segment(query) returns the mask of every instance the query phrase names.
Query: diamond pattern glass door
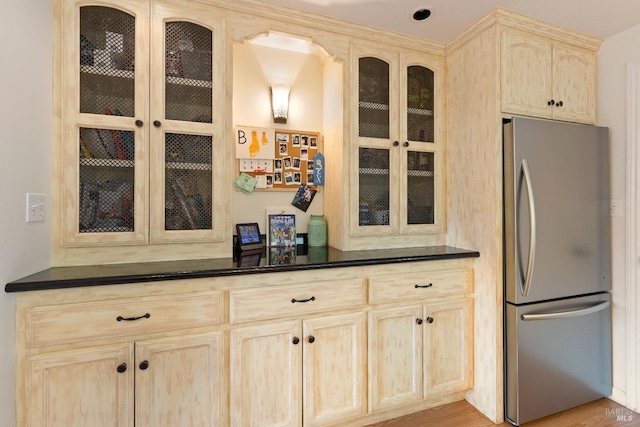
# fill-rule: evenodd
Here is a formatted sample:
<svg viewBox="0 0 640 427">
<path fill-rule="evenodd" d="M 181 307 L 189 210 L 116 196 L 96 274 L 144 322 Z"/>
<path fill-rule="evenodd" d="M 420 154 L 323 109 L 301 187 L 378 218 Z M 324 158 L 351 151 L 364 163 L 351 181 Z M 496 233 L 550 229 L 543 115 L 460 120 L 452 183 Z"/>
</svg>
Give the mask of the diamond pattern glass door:
<svg viewBox="0 0 640 427">
<path fill-rule="evenodd" d="M 183 230 L 212 229 L 212 136 L 205 136 L 167 133 L 165 141 L 165 230 Z"/>
<path fill-rule="evenodd" d="M 78 218 L 76 231 L 80 233 L 134 233 L 135 143 L 134 131 L 88 125 L 83 125 L 77 130 L 78 158 Z M 101 6 L 83 6 L 79 8 L 80 26 L 79 49 L 79 112 L 91 115 L 105 115 L 133 117 L 135 104 L 135 17 L 120 10 Z M 88 116 L 89 123 L 97 116 Z"/>
<path fill-rule="evenodd" d="M 389 194 L 390 188 L 390 155 L 389 150 L 384 149 L 364 148 L 359 148 L 359 226 L 389 225 L 390 217 L 390 198 Z"/>
<path fill-rule="evenodd" d="M 434 201 L 435 197 L 434 168 L 435 155 L 432 151 L 435 135 L 434 90 L 434 72 L 423 66 L 414 65 L 406 67 L 407 79 L 406 98 L 407 102 L 406 119 L 406 142 L 404 146 L 407 147 L 405 171 L 407 175 L 406 202 L 407 215 L 406 224 L 434 224 Z"/>
<path fill-rule="evenodd" d="M 165 187 L 164 216 L 164 231 L 184 230 L 211 230 L 213 226 L 213 136 L 211 127 L 213 110 L 213 76 L 212 72 L 213 56 L 213 33 L 211 29 L 191 22 L 173 21 L 164 23 L 165 50 L 164 77 L 165 81 L 164 118 L 164 159 L 165 163 L 164 176 Z M 191 122 L 189 133 L 181 130 L 185 128 L 184 122 Z"/>
<path fill-rule="evenodd" d="M 390 130 L 390 94 L 389 90 L 390 78 L 390 68 L 388 63 L 377 58 L 369 57 L 359 58 L 359 137 L 382 138 L 389 138 Z"/>
<path fill-rule="evenodd" d="M 407 216 L 406 220 L 407 224 L 434 224 L 434 153 L 428 152 L 408 151 L 406 168 L 407 172 Z"/>
<path fill-rule="evenodd" d="M 187 22 L 167 22 L 165 28 L 165 73 L 166 77 L 165 94 L 165 118 L 172 120 L 212 123 L 212 31 L 196 24 Z"/>
<path fill-rule="evenodd" d="M 116 9 L 100 6 L 82 6 L 80 12 L 80 112 L 85 113 L 107 115 L 134 116 L 134 94 L 135 80 L 134 76 L 135 58 L 135 17 Z"/>
<path fill-rule="evenodd" d="M 407 140 L 421 142 L 434 142 L 434 73 L 430 69 L 420 66 L 409 66 L 407 69 L 407 111 L 406 115 L 407 123 Z"/>
</svg>

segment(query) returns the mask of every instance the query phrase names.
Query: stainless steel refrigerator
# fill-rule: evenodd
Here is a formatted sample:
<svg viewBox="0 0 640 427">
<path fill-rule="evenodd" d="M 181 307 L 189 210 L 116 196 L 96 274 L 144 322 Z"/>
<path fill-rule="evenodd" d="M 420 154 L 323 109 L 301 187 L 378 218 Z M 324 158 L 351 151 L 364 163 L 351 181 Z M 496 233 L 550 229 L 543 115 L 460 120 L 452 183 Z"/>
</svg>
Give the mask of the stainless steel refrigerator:
<svg viewBox="0 0 640 427">
<path fill-rule="evenodd" d="M 611 254 L 609 206 L 609 148 L 607 128 L 585 125 L 516 117 L 503 124 L 504 150 L 504 239 L 505 393 L 505 418 L 516 426 L 611 394 L 611 311 L 610 304 Z"/>
</svg>

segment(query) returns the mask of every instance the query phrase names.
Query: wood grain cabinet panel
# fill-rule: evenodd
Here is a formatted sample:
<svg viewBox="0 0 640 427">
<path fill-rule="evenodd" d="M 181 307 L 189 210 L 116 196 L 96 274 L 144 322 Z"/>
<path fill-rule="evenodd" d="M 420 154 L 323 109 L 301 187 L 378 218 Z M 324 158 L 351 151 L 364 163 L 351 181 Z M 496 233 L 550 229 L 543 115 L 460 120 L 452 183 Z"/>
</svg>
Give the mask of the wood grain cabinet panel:
<svg viewBox="0 0 640 427">
<path fill-rule="evenodd" d="M 226 411 L 223 405 L 226 401 L 224 389 L 222 332 L 195 335 L 191 334 L 180 337 L 147 340 L 119 345 L 87 347 L 73 350 L 35 355 L 29 359 L 30 383 L 30 392 L 28 396 L 29 419 L 32 426 L 93 426 L 144 427 L 173 425 L 178 426 L 217 426 L 224 422 Z"/>
<path fill-rule="evenodd" d="M 71 351 L 51 353 L 33 356 L 28 359 L 29 379 L 29 392 L 26 397 L 25 412 L 18 414 L 18 419 L 26 417 L 25 424 L 18 425 L 64 427 L 97 426 L 134 427 L 134 386 L 133 343 L 115 346 L 103 347 L 93 347 Z"/>
<path fill-rule="evenodd" d="M 266 320 L 285 316 L 302 315 L 361 306 L 365 305 L 365 281 L 361 278 L 348 280 L 332 281 L 321 281 L 306 284 L 268 287 L 233 291 L 229 291 L 230 309 L 230 319 L 231 323 L 255 320 Z"/>
<path fill-rule="evenodd" d="M 448 302 L 401 307 L 383 308 L 371 311 L 369 315 L 369 385 L 370 407 L 372 412 L 398 407 L 433 397 L 464 390 L 471 388 L 473 355 L 472 354 L 472 303 L 470 298 Z"/>
<path fill-rule="evenodd" d="M 230 420 L 232 426 L 292 426 L 320 426 L 366 414 L 365 379 L 366 366 L 365 325 L 365 313 L 353 313 L 349 314 L 288 321 L 237 328 L 231 330 L 230 385 Z"/>
<path fill-rule="evenodd" d="M 589 123 L 595 123 L 596 105 L 596 77 L 597 58 L 594 52 L 513 30 L 504 30 L 501 37 L 502 108 L 503 112 L 559 120 Z"/>
<path fill-rule="evenodd" d="M 429 304 L 425 306 L 424 318 L 425 356 L 425 397 L 429 397 L 467 389 L 472 387 L 473 340 L 473 306 L 471 298 L 439 304 Z"/>
<path fill-rule="evenodd" d="M 369 338 L 368 343 L 369 365 L 369 398 L 370 410 L 374 412 L 421 401 L 423 397 L 423 345 L 422 328 L 415 320 L 422 318 L 422 305 L 412 305 L 405 307 L 398 307 L 374 310 L 369 313 Z"/>
<path fill-rule="evenodd" d="M 136 427 L 189 426 L 213 427 L 225 425 L 226 404 L 224 378 L 224 345 L 221 331 L 202 334 L 188 334 L 184 336 L 141 341 L 135 344 L 135 401 Z"/>
<path fill-rule="evenodd" d="M 385 275 L 379 276 L 373 276 L 369 278 L 369 303 L 374 304 L 411 300 L 413 301 L 428 298 L 438 298 L 459 295 L 463 295 L 471 289 L 472 276 L 469 270 L 462 269 L 458 270 L 446 270 L 421 273 L 402 274 L 394 276 Z"/>
<path fill-rule="evenodd" d="M 130 336 L 138 334 L 215 325 L 222 323 L 223 309 L 223 300 L 220 291 L 186 294 L 104 301 L 33 307 L 26 310 L 28 330 L 28 345 L 32 347 L 70 343 L 88 340 Z"/>
</svg>

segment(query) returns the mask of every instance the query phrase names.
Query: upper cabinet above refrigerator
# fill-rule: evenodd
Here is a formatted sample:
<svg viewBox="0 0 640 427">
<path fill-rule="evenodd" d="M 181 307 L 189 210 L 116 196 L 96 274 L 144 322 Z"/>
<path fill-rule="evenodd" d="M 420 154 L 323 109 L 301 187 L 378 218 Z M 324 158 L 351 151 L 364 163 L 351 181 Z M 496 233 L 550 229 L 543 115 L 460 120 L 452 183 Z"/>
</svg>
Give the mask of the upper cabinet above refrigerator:
<svg viewBox="0 0 640 427">
<path fill-rule="evenodd" d="M 534 36 L 530 34 L 513 30 L 506 30 L 501 33 L 502 107 L 502 112 L 557 120 L 593 124 L 596 117 L 596 90 L 597 56 L 593 51 Z"/>
</svg>

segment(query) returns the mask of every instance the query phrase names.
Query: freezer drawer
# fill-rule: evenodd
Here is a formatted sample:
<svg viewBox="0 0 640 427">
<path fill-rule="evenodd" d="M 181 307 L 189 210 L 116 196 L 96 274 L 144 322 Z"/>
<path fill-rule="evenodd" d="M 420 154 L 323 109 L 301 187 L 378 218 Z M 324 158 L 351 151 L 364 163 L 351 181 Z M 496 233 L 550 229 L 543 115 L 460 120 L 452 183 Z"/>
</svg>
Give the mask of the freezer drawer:
<svg viewBox="0 0 640 427">
<path fill-rule="evenodd" d="M 611 394 L 611 327 L 610 294 L 603 293 L 589 296 L 521 306 L 506 304 L 505 335 L 505 417 L 512 423 L 517 425 L 592 401 Z"/>
</svg>

